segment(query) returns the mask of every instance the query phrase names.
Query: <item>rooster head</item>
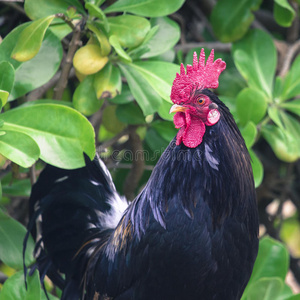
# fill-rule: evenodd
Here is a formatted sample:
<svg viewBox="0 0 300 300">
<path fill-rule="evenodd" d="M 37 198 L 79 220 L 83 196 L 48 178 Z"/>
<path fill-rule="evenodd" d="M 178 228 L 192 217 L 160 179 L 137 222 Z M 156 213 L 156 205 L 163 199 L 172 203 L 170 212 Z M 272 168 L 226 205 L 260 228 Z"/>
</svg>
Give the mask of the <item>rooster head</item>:
<svg viewBox="0 0 300 300">
<path fill-rule="evenodd" d="M 204 49 L 202 49 L 198 60 L 196 52 L 194 54 L 193 61 L 193 65 L 187 65 L 186 72 L 183 64 L 181 64 L 180 70 L 180 74 L 177 73 L 172 86 L 171 95 L 171 99 L 174 104 L 170 109 L 170 113 L 175 112 L 174 119 L 175 127 L 180 129 L 177 135 L 176 145 L 179 145 L 182 141 L 186 147 L 196 148 L 202 141 L 206 126 L 211 126 L 217 123 L 220 117 L 217 104 L 212 101 L 203 91 L 208 88 L 217 88 L 219 83 L 218 80 L 220 74 L 226 67 L 226 63 L 220 59 L 214 60 L 214 50 L 212 50 L 205 65 L 205 56 Z"/>
</svg>

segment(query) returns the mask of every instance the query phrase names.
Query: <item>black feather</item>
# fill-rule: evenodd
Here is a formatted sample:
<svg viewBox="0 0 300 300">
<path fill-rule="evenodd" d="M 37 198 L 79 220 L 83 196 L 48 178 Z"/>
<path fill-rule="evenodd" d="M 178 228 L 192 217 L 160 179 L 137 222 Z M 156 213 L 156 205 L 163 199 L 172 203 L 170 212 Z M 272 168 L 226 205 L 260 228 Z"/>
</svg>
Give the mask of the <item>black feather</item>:
<svg viewBox="0 0 300 300">
<path fill-rule="evenodd" d="M 86 300 L 103 299 L 163 300 L 200 299 L 226 299 L 235 300 L 240 298 L 251 274 L 258 247 L 258 220 L 254 184 L 249 155 L 242 137 L 227 107 L 209 90 L 201 91 L 218 105 L 221 116 L 219 122 L 213 126 L 207 126 L 202 143 L 197 147 L 192 149 L 181 144 L 177 147 L 174 139 L 163 154 L 153 171 L 147 185 L 125 212 L 116 228 L 105 228 L 100 217 L 111 210 L 109 199 L 114 196 L 116 192 L 110 176 L 97 159 L 92 162 L 88 160 L 85 168 L 71 171 L 62 170 L 48 166 L 41 175 L 32 192 L 31 205 L 32 219 L 36 218 L 34 208 L 37 204 L 42 217 L 41 229 L 44 248 L 41 252 L 42 257 L 47 256 L 51 263 L 47 270 L 57 269 L 67 275 L 63 295 L 64 300 L 81 298 Z M 45 273 L 46 266 L 42 266 L 40 257 L 40 271 Z M 35 235 L 31 221 L 30 230 Z M 64 180 L 57 180 L 65 176 L 69 176 Z"/>
</svg>

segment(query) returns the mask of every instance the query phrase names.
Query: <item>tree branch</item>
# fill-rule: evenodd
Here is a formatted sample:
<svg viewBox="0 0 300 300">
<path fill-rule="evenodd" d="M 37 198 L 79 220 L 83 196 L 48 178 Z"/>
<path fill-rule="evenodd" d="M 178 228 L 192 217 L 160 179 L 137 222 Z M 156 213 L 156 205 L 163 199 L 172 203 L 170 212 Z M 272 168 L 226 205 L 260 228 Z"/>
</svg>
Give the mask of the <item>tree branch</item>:
<svg viewBox="0 0 300 300">
<path fill-rule="evenodd" d="M 111 139 L 102 143 L 98 148 L 98 152 L 102 152 L 106 150 L 105 149 L 115 144 L 118 140 L 124 136 L 129 134 L 130 132 L 129 126 L 122 131 L 116 135 Z"/>
<path fill-rule="evenodd" d="M 26 16 L 25 10 L 22 7 L 15 3 L 7 1 L 3 1 L 3 0 L 1 1 L 4 2 L 5 5 L 9 6 L 14 9 L 21 13 L 21 14 Z M 25 1 L 21 0 L 14 0 L 15 2 L 19 2 L 23 3 Z"/>
<path fill-rule="evenodd" d="M 3 284 L 8 278 L 4 273 L 0 272 L 0 284 Z"/>
<path fill-rule="evenodd" d="M 132 164 L 120 163 L 110 163 L 106 165 L 108 169 L 132 169 L 133 165 Z M 151 171 L 153 170 L 154 166 L 150 165 L 145 165 L 144 168 L 144 170 Z"/>
<path fill-rule="evenodd" d="M 205 47 L 210 49 L 214 49 L 216 51 L 226 52 L 230 52 L 231 50 L 232 44 L 230 43 L 212 42 L 202 42 L 200 43 L 189 43 L 180 45 L 176 45 L 174 48 L 176 51 L 181 50 L 186 53 L 187 52 L 194 48 L 201 48 Z"/>
<path fill-rule="evenodd" d="M 80 27 L 83 21 L 82 19 L 76 26 L 73 31 L 73 35 L 70 43 L 68 52 L 64 61 L 62 65 L 61 75 L 58 81 L 57 85 L 54 89 L 54 92 L 53 99 L 60 100 L 61 100 L 64 91 L 67 85 L 68 81 L 69 74 L 72 67 L 72 63 L 74 55 L 76 51 L 81 43 L 80 39 L 81 31 Z"/>
<path fill-rule="evenodd" d="M 201 20 L 204 25 L 212 36 L 214 36 L 214 33 L 211 24 L 208 20 L 207 16 L 209 16 L 212 10 L 214 5 L 213 1 L 200 1 L 198 2 L 188 1 L 187 3 L 194 13 L 196 15 L 197 19 Z M 202 5 L 207 5 L 203 8 L 201 9 L 199 8 L 200 4 L 200 2 L 202 2 Z M 202 9 L 205 11 L 203 13 Z M 202 38 L 200 39 L 202 40 L 204 39 Z M 199 38 L 197 38 L 198 39 L 199 41 Z"/>
<path fill-rule="evenodd" d="M 294 43 L 294 44 L 289 47 L 284 59 L 281 70 L 280 69 L 279 76 L 283 77 L 288 71 L 290 67 L 294 57 L 300 49 L 300 40 L 299 40 Z"/>
<path fill-rule="evenodd" d="M 299 18 L 298 14 L 299 4 L 294 1 L 290 1 L 291 6 L 294 8 L 296 15 L 293 21 L 291 26 L 287 29 L 287 41 L 290 43 L 294 43 L 297 39 L 299 35 Z"/>
</svg>

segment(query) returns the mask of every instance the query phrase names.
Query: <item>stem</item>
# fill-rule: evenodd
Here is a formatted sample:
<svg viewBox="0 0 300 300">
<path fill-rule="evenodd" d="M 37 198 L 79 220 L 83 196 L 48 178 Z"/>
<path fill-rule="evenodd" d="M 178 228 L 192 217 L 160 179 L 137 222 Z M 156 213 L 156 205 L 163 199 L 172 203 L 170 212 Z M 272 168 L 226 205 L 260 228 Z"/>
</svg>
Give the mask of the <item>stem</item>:
<svg viewBox="0 0 300 300">
<path fill-rule="evenodd" d="M 294 44 L 289 47 L 286 55 L 283 62 L 281 70 L 279 74 L 279 76 L 283 77 L 288 71 L 292 62 L 293 59 L 295 55 L 300 49 L 300 40 L 299 40 L 294 43 Z"/>
<path fill-rule="evenodd" d="M 231 50 L 232 44 L 230 43 L 212 42 L 203 42 L 199 43 L 188 43 L 175 46 L 174 48 L 176 51 L 181 50 L 184 52 L 188 52 L 190 50 L 194 48 L 205 48 L 214 49 L 215 51 L 230 52 Z"/>
<path fill-rule="evenodd" d="M 67 85 L 70 71 L 71 71 L 73 58 L 78 48 L 81 43 L 80 39 L 81 31 L 80 26 L 82 22 L 82 20 L 75 26 L 73 31 L 73 35 L 71 41 L 69 45 L 69 49 L 65 59 L 62 65 L 61 75 L 55 88 L 54 87 L 54 92 L 53 99 L 60 100 L 61 100 L 64 91 Z"/>
</svg>

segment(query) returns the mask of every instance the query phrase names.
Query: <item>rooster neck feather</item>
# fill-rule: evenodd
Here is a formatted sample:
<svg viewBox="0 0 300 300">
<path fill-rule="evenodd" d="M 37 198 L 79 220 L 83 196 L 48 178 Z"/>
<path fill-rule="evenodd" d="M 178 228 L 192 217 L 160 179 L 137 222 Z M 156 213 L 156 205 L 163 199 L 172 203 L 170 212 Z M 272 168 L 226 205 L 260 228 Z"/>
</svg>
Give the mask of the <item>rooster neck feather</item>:
<svg viewBox="0 0 300 300">
<path fill-rule="evenodd" d="M 250 159 L 245 143 L 227 107 L 212 93 L 207 90 L 204 92 L 211 97 L 214 102 L 218 104 L 221 115 L 220 121 L 213 126 L 207 126 L 206 132 L 203 138 L 203 142 L 196 148 L 189 148 L 181 144 L 176 147 L 176 139 L 172 141 L 160 159 L 151 176 L 146 187 L 138 197 L 126 217 L 125 224 L 130 220 L 138 236 L 144 232 L 149 222 L 148 212 L 151 211 L 155 219 L 162 227 L 166 228 L 164 216 L 175 202 L 191 219 L 200 202 L 207 202 L 212 214 L 213 226 L 220 226 L 228 216 L 243 220 L 248 227 L 255 223 L 256 216 L 249 215 L 247 207 L 255 207 L 256 199 Z"/>
</svg>

